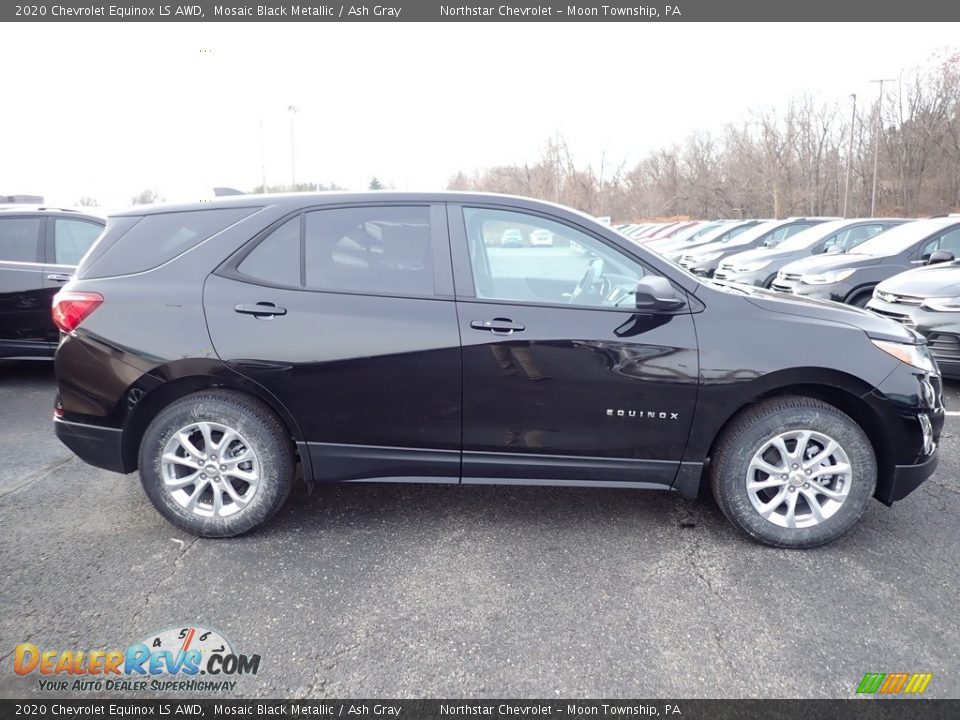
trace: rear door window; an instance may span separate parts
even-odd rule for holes
[[[35,263],[39,261],[39,238],[42,219],[38,217],[34,218],[11,217],[9,218],[0,218],[0,261]]]
[[[426,206],[384,206],[372,207],[339,208],[307,212],[305,218],[305,285],[308,289],[392,296],[432,296],[434,291],[430,219],[430,209]]]
[[[68,218],[54,218],[54,264],[73,266],[78,265],[82,256],[86,253],[103,230],[103,226],[87,221]]]
[[[301,287],[301,228],[302,216],[298,215],[284,223],[265,238],[236,266],[238,272],[253,279],[272,285],[287,287]]]

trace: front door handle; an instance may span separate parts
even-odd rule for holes
[[[56,273],[54,274],[48,274],[47,277],[48,280],[56,282],[66,282],[70,280],[70,275]]]
[[[523,324],[515,322],[507,318],[495,318],[491,320],[475,320],[470,323],[471,328],[481,330],[489,331],[498,334],[504,334],[508,335],[517,332],[523,331],[526,328]]]
[[[282,316],[286,314],[287,310],[272,303],[268,302],[262,302],[255,304],[239,304],[235,305],[235,311],[242,314],[248,314],[260,318],[269,319],[278,316]]]

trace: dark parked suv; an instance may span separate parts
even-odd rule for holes
[[[146,493],[161,513],[176,525],[202,536],[233,536],[263,523],[285,502],[299,462],[307,482],[358,481],[549,485],[674,490],[692,499],[705,481],[734,526],[759,541],[782,547],[810,547],[830,541],[854,526],[872,496],[889,505],[904,497],[933,473],[944,413],[940,377],[921,337],[894,322],[850,308],[705,283],[584,215],[534,200],[483,194],[379,193],[233,197],[198,205],[154,206],[115,215],[55,302],[54,315],[63,333],[57,356],[56,433],[73,451],[94,465],[125,473],[138,470]],[[490,247],[483,240],[509,229],[550,232],[555,241],[550,254]]]
[[[865,307],[872,295],[874,288],[882,281],[909,269],[927,264],[938,250],[960,255],[960,217],[920,219],[888,230],[841,254],[816,256],[791,263],[783,267],[770,287],[778,291]]]
[[[104,228],[104,218],[63,209],[12,205],[0,207],[0,358],[51,358],[57,346],[60,333],[50,317],[53,295],[66,283],[80,259]]]
[[[723,241],[700,245],[681,257],[679,264],[696,275],[708,278],[712,277],[724,259],[734,255],[759,248],[774,248],[785,240],[802,231],[826,220],[825,218],[788,218],[781,220],[775,220],[762,222],[733,237]]]

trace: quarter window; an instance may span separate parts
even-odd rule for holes
[[[305,223],[305,284],[308,289],[366,293],[379,295],[424,296],[433,294],[433,274],[431,254],[431,238],[428,207],[398,206],[329,209],[307,212]]]
[[[0,222],[0,261],[27,262],[37,262],[38,241],[41,218],[2,218]]]
[[[56,264],[74,266],[78,265],[82,257],[89,249],[102,231],[103,227],[94,223],[80,220],[56,218],[54,228],[54,251]]]

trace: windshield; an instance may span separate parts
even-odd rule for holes
[[[781,223],[777,221],[771,221],[756,225],[737,235],[732,237],[727,237],[720,241],[723,244],[734,246],[748,244],[760,238],[767,233],[779,227]]]
[[[704,223],[698,223],[694,225],[679,231],[668,240],[678,243],[688,241],[702,234],[705,228],[711,225]]]
[[[801,231],[779,244],[778,248],[784,250],[798,250],[807,248],[828,237],[842,230],[850,222],[841,220],[822,223]]]
[[[952,224],[941,219],[931,219],[910,222],[882,233],[861,244],[851,251],[851,253],[878,256],[888,256],[902,252],[929,235],[945,228]]]

